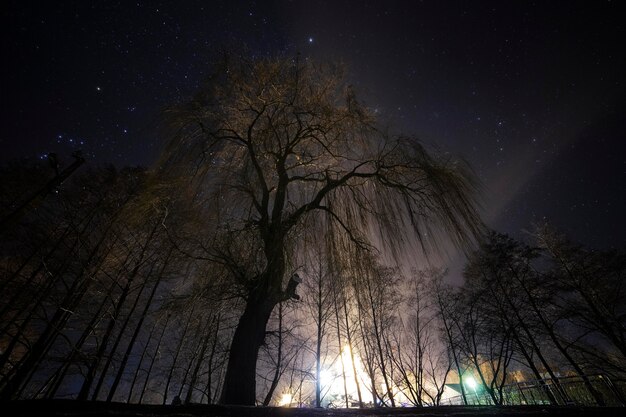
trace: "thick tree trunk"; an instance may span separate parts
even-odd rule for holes
[[[264,342],[266,326],[272,311],[277,302],[269,297],[261,297],[257,295],[249,298],[244,311],[240,319],[232,340],[229,358],[220,402],[224,404],[243,405],[255,405],[256,397],[256,366],[259,349]]]
[[[264,233],[264,250],[267,261],[265,272],[258,277],[256,284],[249,290],[244,311],[240,318],[232,340],[220,402],[224,404],[241,405],[256,405],[256,366],[259,349],[264,343],[267,324],[274,308],[281,300],[284,295],[282,289],[282,281],[285,270],[284,249],[284,235],[279,225],[274,227],[268,227]],[[275,220],[279,219],[282,202],[279,197],[285,190],[278,187],[273,216]]]

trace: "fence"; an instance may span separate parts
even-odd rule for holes
[[[580,377],[575,376],[571,377],[559,377],[556,382],[550,379],[523,382],[505,385],[502,390],[502,405],[534,405],[551,404],[549,392],[555,398],[558,405],[569,405],[592,406],[599,405]],[[626,406],[626,380],[612,380],[604,375],[595,375],[588,378],[592,386],[601,396],[606,406]],[[481,389],[480,385],[475,389],[466,388],[465,396],[468,405],[494,405],[494,401],[486,390]],[[464,405],[463,397],[459,395],[443,401],[441,405]]]

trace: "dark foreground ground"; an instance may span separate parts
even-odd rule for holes
[[[156,417],[160,416],[175,417],[371,417],[400,417],[419,416],[423,417],[434,416],[442,417],[455,416],[463,417],[496,416],[516,416],[520,417],[549,416],[626,416],[626,408],[594,407],[512,406],[505,407],[485,406],[449,406],[422,408],[399,408],[331,410],[325,409],[296,408],[187,405],[176,406],[168,405],[143,405],[97,402],[83,402],[71,400],[33,400],[31,401],[22,401],[0,402],[0,416],[7,417],[12,416],[103,417]]]

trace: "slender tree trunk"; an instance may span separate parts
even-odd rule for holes
[[[146,377],[143,385],[138,403],[141,404],[146,391],[147,386],[151,376],[152,370],[156,361],[156,358],[160,349],[163,338],[169,322],[171,316],[168,314],[164,325],[156,345],[150,364],[146,373]]]
[[[213,400],[212,393],[212,382],[213,368],[214,358],[216,353],[219,333],[221,320],[221,315],[222,314],[218,313],[216,326],[214,334],[212,343],[211,350],[208,361],[207,378],[207,390],[206,388],[207,396],[207,403],[211,404]]]
[[[9,362],[10,358],[18,344],[23,344],[28,349],[28,343],[21,341],[22,337],[37,312],[42,306],[45,299],[56,282],[57,279],[50,279],[48,284],[44,288],[35,298],[26,316],[20,320],[19,317],[22,313],[21,311],[17,313],[15,317],[10,320],[2,331],[2,333],[9,335],[11,337],[10,341],[0,356],[0,369],[4,368]],[[19,323],[14,335],[10,335],[9,328],[12,324],[16,324]],[[57,271],[52,275],[56,277],[61,271]],[[28,309],[26,306],[24,310]]]
[[[188,377],[192,367],[194,363],[194,358],[197,357],[203,343],[206,338],[202,337],[198,337],[198,343],[193,355],[190,359],[185,370],[182,380],[181,379],[179,390],[177,394],[178,398],[181,399],[184,388],[187,381],[187,377]],[[189,392],[192,389],[191,384],[188,388]],[[200,358],[197,359],[200,360]]]
[[[549,365],[533,335],[520,313],[518,309],[508,295],[507,289],[503,287],[502,282],[498,278],[501,293],[504,295],[504,298],[517,319],[517,324],[523,331],[540,361],[549,375],[559,394],[564,401],[568,402],[568,395],[561,385],[558,379]],[[499,276],[497,271],[495,271],[496,276]],[[492,293],[493,295],[493,288]]]
[[[196,359],[196,365],[194,368],[187,392],[184,402],[187,404],[191,402],[195,385],[197,381],[199,372],[202,364],[211,338],[209,333],[216,320],[216,316],[213,316],[211,322],[210,320],[204,333],[202,345],[199,353]]]
[[[415,309],[416,319],[414,325],[414,329],[416,348],[414,352],[414,366],[417,370],[416,381],[416,388],[415,392],[418,405],[423,407],[424,403],[423,397],[424,391],[424,366],[425,346],[428,336],[424,335],[425,329],[429,322],[424,323],[423,318],[424,305],[422,303],[422,296],[421,291],[424,286],[420,286],[421,280],[415,282]]]
[[[267,393],[265,398],[263,402],[263,406],[267,406],[269,405],[280,378],[281,373],[282,359],[283,335],[283,304],[281,301],[279,304],[279,318],[278,339],[278,343],[276,367],[270,388]]]
[[[374,295],[372,291],[371,284],[368,279],[367,284],[369,298],[369,302],[371,309],[372,319],[377,350],[384,382],[387,393],[386,393],[391,403],[391,407],[395,407],[395,401],[393,396],[391,384],[389,382],[389,377],[387,374],[387,369],[383,352],[382,343],[382,330],[379,321],[378,313],[374,301]]]
[[[127,297],[130,293],[132,284],[137,276],[144,261],[144,257],[148,247],[160,224],[159,222],[155,222],[142,247],[134,267],[129,275],[126,279],[126,283],[115,307],[113,315],[109,321],[106,333],[98,350],[98,355],[89,370],[79,394],[79,399],[86,399],[88,395],[96,375],[97,369],[106,352],[107,347],[109,340],[112,335],[117,320],[121,313]],[[132,311],[127,316],[125,322],[120,330],[98,380],[92,396],[92,400],[96,400],[103,383],[114,354],[120,341],[132,313]],[[133,311],[137,304],[143,288],[143,285],[133,305]],[[130,250],[128,256],[133,252]]]
[[[112,315],[110,319],[102,340],[97,349],[95,358],[88,365],[87,372],[77,398],[79,400],[87,400],[99,365],[106,350],[107,345],[116,320],[127,293],[128,289],[131,286],[129,280],[124,288]],[[130,251],[124,261],[124,265],[130,257]],[[112,293],[108,293],[107,297],[113,298]],[[111,289],[115,288],[114,284]],[[116,280],[114,280],[115,285]]]
[[[115,355],[127,329],[130,321],[138,304],[146,284],[146,280],[144,280],[131,307],[130,311],[128,311],[115,339],[99,377],[91,400],[97,400],[99,394],[115,356]],[[110,391],[107,397],[107,402],[110,402],[112,397]],[[124,369],[120,368],[118,371],[123,373]]]
[[[189,316],[186,323],[182,334],[176,349],[167,379],[166,378],[166,383],[163,396],[163,405],[167,404],[167,400],[169,388],[171,382],[178,358],[182,349],[186,336],[192,320],[193,314],[195,310],[195,304],[192,308]]]
[[[333,290],[334,296],[334,308],[336,323],[337,335],[337,339],[339,351],[342,374],[343,383],[345,399],[346,404],[346,408],[350,407],[348,392],[346,375],[345,364],[343,353],[343,348],[341,336],[341,328],[337,298],[337,292]],[[356,380],[356,374],[355,377]]]
[[[77,398],[79,400],[87,400],[96,375],[97,369],[101,361],[104,356],[116,322],[129,290],[131,281],[128,281],[122,292],[112,316],[109,320],[107,327],[97,351],[96,356],[88,368],[87,375],[86,375]]]
[[[316,351],[315,353],[316,357],[316,407],[321,407],[321,350],[323,331],[322,288],[321,270],[318,278],[317,293],[317,301],[316,305],[317,309],[317,328]]]
[[[364,407],[361,390],[360,383],[355,360],[354,346],[353,342],[352,333],[350,327],[349,316],[346,296],[345,292],[345,288],[342,287],[342,296],[344,317],[346,329],[346,337],[350,353],[351,362],[353,374],[357,391],[358,400],[359,404],[359,409]]]
[[[595,319],[593,323],[597,330],[613,343],[615,347],[619,350],[622,356],[626,358],[626,342],[624,339],[623,327],[619,326],[621,330],[618,335],[614,330],[614,326],[606,320],[605,314],[601,313],[602,306],[598,304],[598,297],[592,297],[580,282],[580,279],[568,264],[568,260],[563,258],[553,246],[549,245],[548,250],[550,254],[561,266],[569,278],[569,281],[563,282],[564,285],[578,294],[589,308]]]
[[[35,362],[33,364],[32,369],[27,373],[21,386],[19,389],[17,397],[20,398],[22,394],[33,378],[36,374],[37,369],[41,364],[43,360],[47,355],[64,328],[67,322],[87,292],[91,282],[87,280],[80,285],[80,287],[75,290],[73,295],[68,304],[60,308],[64,313],[60,315],[58,320],[53,320],[53,324],[51,325],[54,329],[50,334],[48,341],[42,345],[42,349],[36,355],[40,358]]]
[[[42,308],[43,303],[58,282],[62,280],[63,274],[67,269],[72,260],[72,256],[66,256],[61,264],[53,272],[44,273],[46,280],[45,284],[30,296],[35,301],[26,305],[12,316],[0,332],[0,334],[9,334],[9,327],[19,322],[16,334],[11,337],[11,340],[4,350],[0,358],[0,370],[4,367],[12,354],[14,349],[21,340],[21,337],[37,311]],[[35,280],[35,279],[46,266],[46,262],[42,261],[36,269],[32,272],[28,281],[21,287],[20,291],[16,292],[0,314],[0,317],[4,317],[10,307],[16,303],[23,294],[30,286]],[[81,241],[82,236],[93,217],[93,212],[80,231],[77,231],[77,236],[70,248],[66,251],[70,254],[73,254]],[[26,312],[26,316],[20,322],[20,316]],[[95,256],[95,251],[90,253]],[[52,256],[52,250],[48,255]]]
[[[63,327],[89,287],[92,283],[92,280],[84,279],[88,265],[85,265],[69,287],[65,297],[58,308],[44,331],[26,354],[14,369],[16,369],[14,376],[6,375],[6,384],[3,388],[0,394],[0,400],[4,399],[7,400],[15,396],[20,387],[43,358],[58,334],[62,331]],[[104,242],[113,223],[109,223],[108,227],[103,233],[96,245],[92,248],[87,259],[92,260]]]
[[[71,248],[65,252],[72,253],[77,245],[81,243],[81,239],[85,234],[100,208],[100,204],[94,204],[94,207],[76,224],[69,224],[55,241],[54,245],[50,248],[34,270],[30,274],[29,278],[24,282],[0,311],[0,317],[6,317],[6,314],[26,292],[32,289],[32,284],[41,271],[45,268],[49,261],[57,250],[66,242],[66,238],[73,230],[76,234],[77,238]],[[22,269],[27,265],[29,261],[45,243],[42,243],[20,266],[7,280],[1,282],[0,287],[0,294],[4,293],[4,289],[17,277]],[[47,286],[40,291],[47,295]],[[54,283],[54,280],[49,280],[48,288]],[[72,257],[67,257],[66,262],[70,261]],[[114,220],[116,217],[118,212],[113,215]],[[14,317],[19,317],[19,311]],[[109,224],[107,230],[111,229]],[[60,271],[63,268],[56,268]],[[56,274],[51,275],[56,276]]]
[[[602,395],[598,390],[596,390],[586,374],[561,343],[552,328],[548,332],[553,342],[559,351],[566,359],[572,366],[577,374],[581,377],[585,386],[590,393],[594,398],[598,406],[605,406],[606,404]]]
[[[501,316],[512,330],[512,336],[526,361],[527,366],[529,367],[548,398],[551,404],[558,405],[558,401],[541,375],[534,362],[531,356],[531,352],[529,352],[523,342],[518,330],[518,326],[513,323],[509,318],[509,311],[500,306],[500,303],[498,309]],[[492,296],[496,298],[496,294],[492,291]]]
[[[33,284],[36,278],[48,262],[54,253],[61,245],[61,244],[66,242],[65,238],[74,227],[67,226],[59,238],[55,242],[53,246],[46,254],[33,271],[29,275],[28,279],[26,279],[6,302],[0,312],[0,317],[6,318],[7,313],[15,306],[17,302],[27,291],[31,290]],[[26,265],[28,260],[19,267],[17,271],[13,273],[11,278],[2,282],[4,284],[0,293],[4,293],[4,289],[17,277],[19,273]],[[20,313],[19,312],[14,315],[14,317],[19,317]],[[1,333],[5,333],[4,328]]]
[[[166,268],[173,249],[171,247],[163,262],[163,263],[151,292],[145,303],[145,305],[130,341],[125,352],[119,367],[118,371],[107,396],[107,402],[111,401],[115,393],[120,382],[133,349],[138,336],[141,330],[151,304],[164,272]],[[143,288],[140,290],[137,298],[136,303],[139,301]],[[150,277],[151,274],[148,274],[145,279],[147,281]],[[120,333],[121,336],[123,330]],[[129,316],[132,314],[132,311]]]
[[[451,351],[454,362],[459,378],[459,384],[464,405],[468,405],[463,379],[463,373],[457,351],[455,342],[452,331],[450,320],[454,320],[454,318],[448,317],[449,312],[439,291],[441,289],[437,288],[436,298],[439,312],[444,328],[450,351]]]
[[[28,377],[33,369],[37,366],[49,348],[50,345],[61,331],[68,318],[73,310],[87,290],[90,283],[89,281],[84,281],[79,277],[75,281],[68,291],[68,295],[57,310],[45,330],[39,337],[36,342],[16,367],[17,370],[13,377],[8,380],[0,395],[0,400],[7,400],[12,399],[22,384]]]
[[[544,378],[542,377],[533,360],[530,354],[527,350],[516,331],[513,331],[513,336],[520,350],[533,374],[542,388],[549,400],[552,405],[558,405],[558,401],[554,396],[550,389],[545,382]]]
[[[75,363],[76,359],[79,355],[82,348],[85,342],[94,331],[96,324],[101,318],[102,312],[108,302],[108,298],[104,297],[97,310],[93,315],[90,321],[81,335],[75,344],[67,358],[64,361],[59,373],[55,378],[47,392],[46,397],[49,398],[53,398],[61,385],[71,365]],[[116,284],[112,282],[111,286],[108,290],[107,294],[110,294]]]
[[[76,294],[71,300],[71,304],[61,307],[65,314],[62,317],[60,322],[56,324],[57,331],[55,331],[41,354],[42,358],[46,356],[52,348],[56,340],[61,334],[63,329],[70,318],[78,307],[83,298],[93,283],[93,279],[84,279],[82,284],[76,292]],[[40,364],[41,360],[40,360],[29,374],[24,382],[20,391],[20,396],[32,379],[36,374],[36,367]],[[96,275],[102,267],[102,260],[93,273],[93,275]],[[84,271],[80,273],[84,276]]]
[[[530,291],[524,283],[522,279],[514,268],[509,265],[509,268],[524,291],[531,306],[533,311],[544,327],[554,344],[562,355],[563,355],[583,381],[584,385],[596,401],[597,405],[602,406],[606,405],[601,393],[595,389],[586,374],[561,343],[556,334],[553,327],[544,316]]]
[[[620,352],[625,359],[626,357],[626,340],[624,340],[624,329],[622,324],[617,325],[619,330],[615,329],[616,326],[609,320],[607,320],[606,315],[602,313],[602,306],[597,304],[597,297],[591,295],[586,291],[578,286],[573,288],[582,298],[589,307],[595,318],[594,323],[595,327],[608,339],[609,339]],[[613,321],[619,321],[614,316]]]
[[[132,395],[141,370],[141,366],[146,355],[147,349],[152,339],[158,323],[156,319],[149,333],[143,349],[142,349],[140,357],[136,368],[134,374],[133,379],[129,388],[128,398],[127,399],[127,403],[131,403],[132,399]]]
[[[358,321],[361,332],[361,336],[363,349],[366,360],[366,366],[370,380],[370,384],[373,404],[374,408],[379,407],[378,401],[379,397],[377,392],[375,379],[374,356],[370,354],[368,347],[368,342],[366,333],[363,324],[362,311],[363,307],[359,299],[359,295],[357,293],[357,309]]]

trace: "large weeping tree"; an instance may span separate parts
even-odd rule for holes
[[[317,65],[307,60],[276,58],[253,59],[232,57],[225,60],[192,100],[170,110],[176,130],[163,157],[161,168],[176,180],[178,194],[188,199],[183,209],[196,214],[186,222],[196,234],[202,258],[213,264],[212,273],[242,300],[240,317],[232,339],[221,399],[224,404],[254,405],[256,396],[256,367],[258,352],[264,341],[268,320],[277,303],[293,297],[297,281],[293,274],[312,240],[322,241],[335,270],[363,264],[354,259],[360,253],[397,254],[427,249],[439,236],[463,246],[479,234],[480,222],[473,201],[475,185],[466,167],[460,162],[428,152],[415,139],[392,135],[378,123],[372,112],[358,102],[351,87],[345,84],[339,67],[332,65]]]

